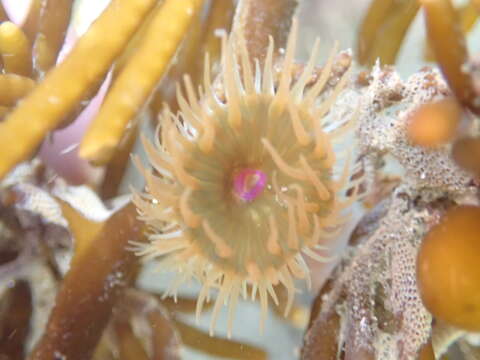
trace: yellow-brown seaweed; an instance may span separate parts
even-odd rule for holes
[[[35,41],[36,36],[39,30],[39,24],[42,10],[42,6],[46,0],[31,0],[30,6],[24,22],[22,26],[22,29],[28,38],[32,45]]]
[[[199,85],[204,64],[205,56],[207,53],[212,64],[217,64],[220,56],[220,40],[218,37],[218,30],[221,29],[230,32],[235,7],[234,0],[228,0],[224,1],[215,1],[211,3],[206,17],[199,13],[188,30],[176,57],[177,60],[171,65],[167,73],[163,78],[159,88],[152,97],[150,108],[152,112],[156,114],[161,112],[166,103],[174,113],[179,110],[175,88],[172,84],[180,82],[185,75],[190,76],[195,87]]]
[[[245,38],[247,50],[252,64],[256,58],[262,66],[263,65],[269,44],[269,38],[266,34],[270,35],[278,48],[284,47],[287,41],[289,30],[291,26],[292,18],[298,3],[298,0],[246,0],[240,2],[237,12],[236,19],[233,30],[234,33]]]
[[[474,111],[479,111],[480,109],[475,100],[476,96],[472,84],[471,78],[464,66],[468,59],[468,53],[465,42],[465,38],[462,29],[458,16],[450,0],[420,0],[424,10],[428,37],[433,53],[439,65],[441,70],[458,101]]]
[[[122,319],[114,321],[114,327],[118,345],[119,349],[119,353],[120,359],[125,360],[148,360],[150,359],[140,340],[136,337],[132,328],[131,324],[127,321]]]
[[[338,339],[340,335],[340,316],[334,311],[316,318],[312,323],[311,326],[307,331],[303,348],[302,349],[302,359],[305,360],[321,359],[328,360],[333,360],[337,359],[338,347],[339,346]]]
[[[36,33],[32,51],[34,59],[35,69],[40,75],[44,73],[54,66],[56,62],[58,54],[63,44],[68,26],[70,22],[73,0],[44,0],[41,7],[40,17],[38,21],[38,30]]]
[[[0,105],[5,106],[13,106],[21,99],[29,93],[35,86],[35,82],[30,78],[19,75],[14,74],[6,74],[0,75]]]
[[[16,164],[27,159],[49,132],[56,128],[81,100],[91,87],[96,85],[106,73],[114,60],[123,49],[148,12],[156,2],[155,0],[113,0],[107,8],[79,41],[66,59],[58,66],[48,73],[45,78],[0,125],[0,179]],[[107,32],[109,34],[107,43],[104,36]],[[92,60],[92,51],[95,56]]]
[[[149,27],[135,52],[116,79],[101,108],[99,113],[91,125],[80,146],[80,156],[96,164],[104,164],[108,162],[122,138],[124,132],[128,124],[133,120],[145,103],[164,73],[194,15],[201,7],[203,0],[191,0],[179,2],[175,0],[166,0],[152,19]]]
[[[359,64],[372,66],[379,57],[381,64],[393,64],[395,60],[408,28],[413,20],[418,11],[419,6],[417,0],[396,1],[392,0],[373,0],[365,17],[362,22],[359,33],[357,47]]]
[[[5,73],[13,73],[25,76],[30,76],[32,71],[31,50],[29,40],[20,28],[10,21],[6,21],[0,24],[0,52],[2,59]]]
[[[0,21],[2,22],[8,20],[8,17],[6,13],[5,9],[2,2],[1,4],[0,2]]]
[[[25,345],[29,333],[32,311],[32,294],[28,282],[21,280],[17,280],[5,293],[0,300],[0,359],[25,359]]]
[[[216,337],[212,337],[207,333],[197,329],[179,320],[175,320],[175,326],[178,330],[180,332],[183,343],[207,354],[218,357],[222,357],[241,360],[245,359],[254,360],[266,360],[267,356],[266,352],[258,347],[227,339]]]
[[[70,269],[64,279],[56,298],[56,304],[51,313],[46,330],[29,359],[34,360],[49,360],[55,358],[56,353],[71,359],[85,359],[91,356],[110,317],[113,305],[124,288],[131,284],[137,263],[134,255],[125,249],[128,245],[128,241],[136,239],[141,240],[142,226],[136,218],[136,211],[134,206],[129,204],[109,218],[103,228],[92,242],[72,264]]]

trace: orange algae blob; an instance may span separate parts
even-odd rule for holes
[[[450,210],[445,214],[440,223],[432,228],[423,240],[417,259],[417,276],[420,293],[425,306],[434,316],[455,326],[472,331],[480,331],[480,207],[472,206],[459,206]]]
[[[341,180],[333,180],[332,169],[335,159],[330,141],[332,137],[322,129],[321,120],[348,79],[347,72],[322,104],[316,101],[328,80],[333,60],[333,54],[315,84],[309,84],[314,69],[315,55],[311,58],[302,75],[294,82],[292,78],[297,25],[294,23],[277,83],[273,62],[274,46],[271,38],[262,72],[257,61],[254,70],[243,39],[238,39],[238,50],[232,38],[223,40],[221,84],[225,92],[225,99],[219,99],[212,85],[208,60],[205,67],[203,88],[198,98],[189,79],[185,78],[186,98],[178,89],[177,96],[181,111],[177,116],[166,110],[161,119],[161,137],[154,145],[144,140],[145,149],[157,175],[140,167],[147,181],[147,193],[134,193],[134,200],[142,217],[154,230],[149,244],[136,244],[136,253],[147,258],[162,258],[162,267],[177,271],[177,277],[166,294],[175,295],[181,284],[195,277],[203,284],[197,303],[197,320],[212,288],[218,290],[210,326],[211,335],[222,304],[229,304],[228,331],[230,337],[235,309],[241,294],[245,299],[250,288],[252,300],[259,294],[261,309],[260,327],[262,331],[270,300],[279,305],[273,285],[284,284],[288,294],[287,315],[292,305],[295,292],[294,278],[310,279],[303,253],[319,261],[328,261],[315,250],[324,250],[318,241],[333,235],[339,220],[339,212],[345,207],[337,199],[337,191],[343,188],[348,177],[346,164]],[[318,51],[318,41],[313,52]]]
[[[454,138],[461,116],[461,111],[459,106],[453,98],[448,98],[434,103],[430,103],[423,105],[411,116],[407,130],[410,140],[416,145],[427,147],[436,147],[444,144]]]

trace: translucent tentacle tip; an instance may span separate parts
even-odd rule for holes
[[[252,169],[243,169],[236,173],[233,180],[233,190],[236,197],[240,200],[244,202],[251,202],[261,195],[267,183],[267,175],[263,172],[259,170]]]

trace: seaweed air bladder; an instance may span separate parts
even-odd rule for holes
[[[231,335],[234,313],[239,297],[255,299],[258,293],[261,307],[260,332],[264,325],[270,299],[278,306],[274,285],[281,284],[286,288],[288,296],[285,314],[289,313],[295,294],[294,278],[310,280],[304,255],[319,261],[329,261],[327,257],[316,252],[326,250],[318,241],[335,235],[344,206],[338,199],[338,193],[348,182],[348,161],[338,179],[332,175],[336,160],[331,141],[333,137],[322,128],[322,120],[348,79],[348,70],[322,103],[318,99],[329,78],[333,62],[333,53],[314,83],[309,83],[313,75],[318,45],[317,41],[311,57],[300,76],[294,82],[293,75],[297,24],[294,20],[279,73],[274,69],[274,44],[271,38],[262,71],[258,61],[252,67],[243,37],[223,38],[222,71],[218,78],[225,94],[214,90],[207,60],[204,72],[204,83],[197,95],[189,78],[185,78],[186,97],[178,90],[179,114],[173,114],[166,108],[160,119],[160,129],[154,145],[144,138],[144,146],[155,172],[148,170],[137,163],[146,180],[146,193],[134,192],[134,200],[144,221],[152,227],[149,244],[134,244],[135,252],[146,259],[161,259],[161,268],[176,271],[177,277],[165,294],[175,296],[180,285],[194,278],[203,284],[197,300],[197,320],[212,289],[218,290],[210,325],[212,335],[221,306],[228,303],[228,335]]]

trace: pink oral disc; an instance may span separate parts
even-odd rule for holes
[[[235,175],[233,183],[235,195],[240,199],[246,202],[250,202],[256,199],[263,191],[266,185],[267,181],[267,177],[265,173],[259,170],[249,169],[248,168],[242,170]]]

